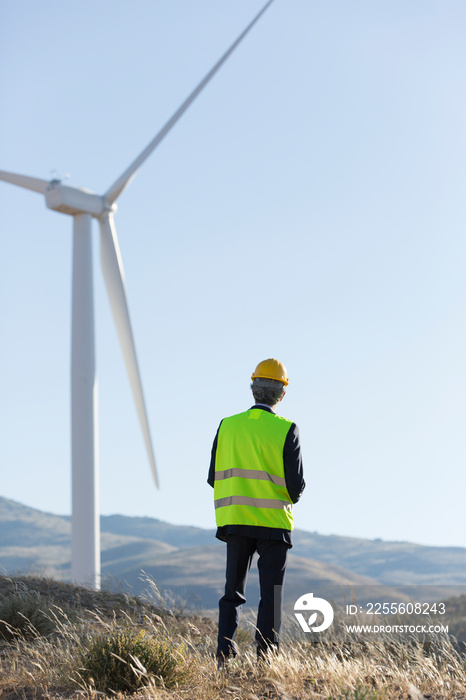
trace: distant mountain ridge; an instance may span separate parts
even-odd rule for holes
[[[143,572],[153,577],[160,588],[173,590],[177,595],[208,608],[215,607],[223,589],[225,559],[224,544],[215,539],[215,531],[196,527],[173,525],[153,518],[113,515],[101,517],[102,575],[105,586],[140,592],[144,589]],[[456,586],[458,594],[466,583],[466,547],[431,547],[404,542],[388,542],[314,533],[296,530],[294,534],[294,546],[290,553],[286,584],[287,596],[296,600],[306,587],[323,582],[336,585],[385,586],[437,586],[439,598],[446,586]],[[70,579],[70,555],[71,529],[69,517],[47,514],[0,496],[0,570],[4,573],[40,573],[64,580]],[[257,575],[251,571],[250,600],[257,597]]]

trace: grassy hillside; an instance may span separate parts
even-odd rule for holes
[[[375,579],[382,583],[393,585],[419,584],[438,585],[466,585],[466,548],[424,546],[406,542],[396,542],[345,537],[333,535],[327,536],[297,530],[295,534],[295,547],[301,556],[309,557],[330,563],[338,563],[342,566],[358,573]]]
[[[29,618],[37,620],[35,629],[25,624],[25,616],[16,617],[17,626],[0,624],[0,697],[4,700],[21,698],[51,700],[71,700],[115,697],[154,700],[224,700],[228,698],[239,700],[424,700],[458,700],[464,697],[466,686],[466,662],[461,652],[445,635],[427,640],[390,635],[377,640],[350,635],[337,625],[328,636],[310,641],[295,624],[295,633],[283,637],[281,652],[260,663],[256,660],[253,630],[245,625],[238,634],[239,656],[222,671],[217,670],[214,658],[216,643],[216,621],[199,615],[185,616],[167,607],[155,606],[140,598],[90,591],[48,579],[21,578],[13,581],[0,576],[0,619],[12,620],[15,612],[28,611]],[[458,599],[458,610],[466,615],[466,600]]]
[[[130,535],[138,538],[159,540],[178,548],[184,548],[211,544],[215,533],[215,529],[207,530],[202,528],[186,526],[177,526],[155,519],[147,517],[132,517],[117,515],[101,517],[101,532],[124,535]]]

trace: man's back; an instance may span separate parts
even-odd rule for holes
[[[293,530],[292,503],[286,487],[283,457],[285,441],[292,422],[268,411],[253,407],[247,411],[224,419],[219,427],[215,464],[215,477],[214,498],[217,524],[220,528],[225,525],[245,525]]]

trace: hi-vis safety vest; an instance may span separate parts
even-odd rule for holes
[[[250,410],[224,419],[219,427],[215,464],[214,500],[217,526],[238,524],[293,530],[292,502],[286,487],[283,459],[283,452],[286,436],[293,422],[262,409],[250,409]]]

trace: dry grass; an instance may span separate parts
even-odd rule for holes
[[[318,644],[298,637],[285,639],[279,654],[257,665],[251,632],[243,630],[239,636],[241,656],[231,662],[226,671],[217,671],[214,661],[216,631],[214,622],[206,618],[181,616],[162,606],[156,608],[147,602],[137,607],[122,608],[113,616],[95,610],[81,609],[77,620],[68,621],[58,605],[54,622],[55,630],[50,636],[26,640],[18,636],[13,642],[0,644],[0,696],[2,700],[44,698],[51,700],[76,700],[106,698],[106,694],[96,690],[92,681],[81,670],[83,654],[92,639],[125,631],[129,634],[153,640],[163,640],[180,651],[180,671],[171,689],[166,688],[162,678],[149,674],[137,658],[132,656],[130,663],[139,679],[139,689],[131,697],[142,700],[169,698],[173,700],[279,700],[324,699],[381,700],[386,698],[419,700],[426,696],[434,700],[466,700],[466,660],[454,647],[448,637],[437,635],[428,648],[417,640],[386,636],[382,640],[358,639],[337,631]]]

